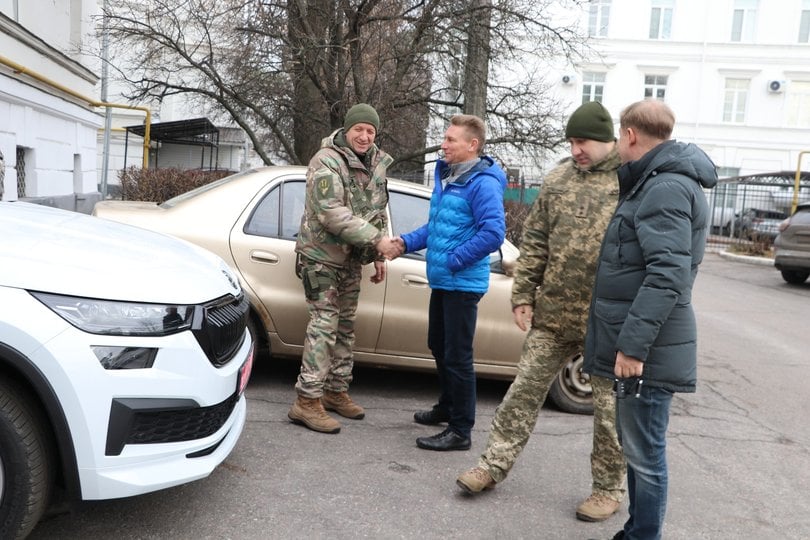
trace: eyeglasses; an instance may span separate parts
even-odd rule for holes
[[[614,378],[613,391],[614,396],[618,399],[623,399],[631,395],[636,398],[639,398],[643,383],[643,379],[635,377],[631,378],[623,379]]]

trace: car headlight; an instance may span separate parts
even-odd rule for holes
[[[163,336],[172,334],[191,328],[195,306],[162,305],[157,304],[103,300],[35,292],[31,292],[33,296],[69,323],[79,329],[92,334],[130,336]]]

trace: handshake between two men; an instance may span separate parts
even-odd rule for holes
[[[386,235],[375,246],[379,254],[383,256],[387,260],[391,260],[396,258],[403,254],[405,250],[405,243],[401,237],[390,237]]]

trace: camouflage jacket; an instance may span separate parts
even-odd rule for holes
[[[379,260],[375,246],[387,231],[386,207],[388,202],[386,171],[393,158],[373,145],[363,161],[349,148],[338,143],[344,140],[342,128],[322,140],[321,148],[313,157],[308,167],[305,207],[296,244],[296,252],[312,260],[333,266],[344,266],[351,258],[365,264]]]
[[[565,159],[548,174],[525,222],[512,291],[512,306],[528,304],[533,307],[532,327],[544,329],[571,340],[584,339],[592,290],[601,242],[617,203],[619,190],[617,175],[620,159],[615,149],[589,171],[580,170],[571,158]]]

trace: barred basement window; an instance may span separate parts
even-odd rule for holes
[[[21,198],[26,196],[26,190],[25,179],[26,175],[25,162],[25,148],[17,145],[16,150],[16,167],[15,165],[17,180],[17,197]]]

